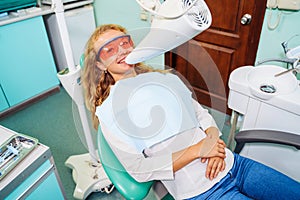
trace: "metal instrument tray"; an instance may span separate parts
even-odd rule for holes
[[[7,140],[2,143],[0,147],[0,180],[4,178],[20,161],[24,158],[37,146],[38,142],[38,140],[29,136],[18,133],[16,133],[16,134],[12,136]]]

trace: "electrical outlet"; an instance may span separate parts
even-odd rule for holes
[[[148,14],[145,12],[141,12],[140,15],[140,19],[143,21],[147,21],[148,19]]]

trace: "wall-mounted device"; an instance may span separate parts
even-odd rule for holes
[[[267,5],[266,5],[270,10],[268,17],[268,27],[271,31],[272,30],[276,29],[279,24],[281,18],[282,12],[283,14],[282,10],[289,10],[291,11],[296,10],[300,10],[300,0],[267,0]],[[271,20],[273,11],[273,9],[278,9],[277,13],[277,17],[275,21],[275,23],[271,24]]]
[[[300,0],[268,0],[267,3],[267,8],[272,8],[270,9],[276,8],[286,10],[300,10]]]
[[[279,9],[294,10],[300,10],[300,0],[277,0],[277,4]]]

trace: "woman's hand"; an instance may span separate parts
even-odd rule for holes
[[[199,158],[206,158],[215,157],[219,157],[224,159],[226,157],[225,154],[225,148],[226,146],[223,140],[217,138],[213,138],[207,137],[205,138],[199,142],[197,144],[200,149],[199,150]]]
[[[207,159],[208,161],[206,171],[206,178],[210,179],[211,180],[217,177],[219,173],[225,169],[225,164],[226,166],[224,159],[219,157],[212,157],[212,158],[205,159],[207,158],[200,159],[202,163],[206,162]]]
[[[226,146],[223,140],[219,139],[219,137],[217,136],[208,135],[208,136],[197,143],[185,149],[179,151],[172,154],[173,166],[173,171],[175,172],[185,166],[191,162],[196,159],[203,159],[205,160],[209,158],[215,157],[219,157],[224,159],[226,157],[225,152],[225,148]]]
[[[205,138],[199,142],[185,149],[179,151],[172,154],[173,166],[173,171],[175,172],[185,166],[191,162],[196,159],[205,159],[213,157],[219,157],[224,159],[226,157],[225,154],[225,143],[220,139],[213,139],[209,137]]]

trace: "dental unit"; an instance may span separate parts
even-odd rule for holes
[[[228,107],[233,110],[233,115],[235,120],[234,125],[238,118],[242,117],[242,124],[239,131],[242,131],[236,134],[235,139],[237,143],[236,153],[249,157],[272,167],[288,175],[298,181],[300,180],[299,167],[300,151],[300,131],[299,127],[300,113],[300,83],[295,74],[289,72],[300,72],[300,46],[291,49],[287,49],[287,41],[283,45],[286,58],[265,59],[264,61],[258,62],[256,66],[243,66],[236,69],[231,73],[228,85],[230,89],[228,101]],[[288,70],[281,66],[266,64],[265,63],[275,61],[289,64]],[[231,138],[229,142],[232,143],[234,137],[231,132]]]

